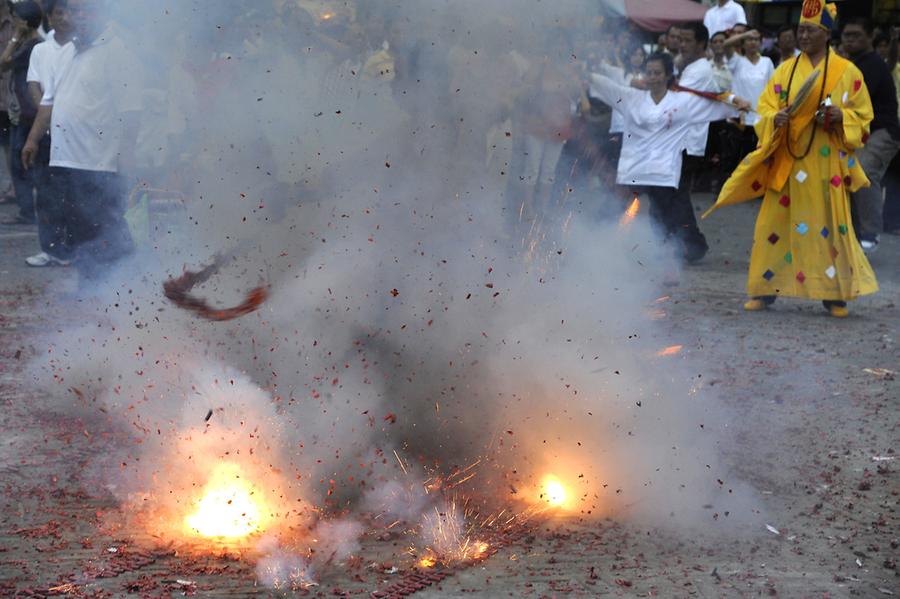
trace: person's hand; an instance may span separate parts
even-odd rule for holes
[[[788,122],[790,117],[789,116],[788,108],[785,108],[776,113],[774,117],[774,123],[776,128],[784,127]]]
[[[841,109],[835,106],[831,106],[826,109],[827,119],[832,125],[836,125],[842,123],[843,119],[843,113]]]
[[[39,151],[38,144],[30,140],[27,140],[22,150],[21,155],[23,166],[27,171],[29,169],[34,165]]]
[[[752,112],[753,108],[750,102],[742,98],[735,96],[733,100],[733,104],[739,111],[744,112]]]

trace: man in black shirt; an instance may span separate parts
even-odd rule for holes
[[[887,168],[900,147],[900,122],[898,118],[898,105],[895,86],[888,66],[873,48],[873,24],[862,16],[848,21],[842,32],[842,44],[850,58],[862,73],[871,98],[874,114],[870,127],[870,135],[864,148],[856,152],[856,157],[871,182],[870,188],[863,188],[852,195],[852,204],[857,222],[856,231],[861,244],[867,254],[877,247],[880,232],[883,227],[883,199],[881,182]]]

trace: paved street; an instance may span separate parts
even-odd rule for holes
[[[730,469],[760,494],[769,528],[738,536],[720,535],[712,525],[688,533],[643,526],[625,514],[600,521],[542,517],[499,539],[486,559],[448,569],[434,568],[433,579],[413,578],[414,560],[404,552],[409,543],[403,532],[372,529],[362,536],[360,549],[350,560],[329,564],[317,573],[318,585],[296,590],[296,595],[457,597],[831,597],[883,597],[899,595],[900,491],[900,400],[900,237],[886,236],[872,260],[882,292],[853,303],[848,320],[831,319],[816,302],[782,301],[770,312],[746,314],[741,309],[755,204],[725,209],[702,223],[713,249],[703,262],[684,271],[680,285],[665,292],[671,296],[657,332],[659,346],[684,345],[676,359],[713,389],[733,416],[731,437],[720,449]],[[81,421],[56,409],[27,373],[28,361],[46,350],[37,339],[78,320],[80,314],[60,299],[78,288],[74,269],[28,269],[22,259],[37,248],[33,227],[0,226],[0,451],[0,596],[5,597],[248,597],[274,594],[257,584],[254,555],[236,552],[200,556],[180,552],[130,530],[113,496],[91,483],[90,467],[118,432],[104,420]],[[699,209],[708,207],[712,198],[700,195]]]

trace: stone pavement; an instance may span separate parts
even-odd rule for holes
[[[319,585],[297,591],[295,595],[344,596],[499,597],[637,596],[682,597],[881,597],[900,594],[896,561],[898,553],[898,424],[900,390],[896,378],[877,369],[900,370],[898,297],[900,292],[900,238],[887,236],[872,260],[883,291],[854,303],[850,319],[835,321],[814,303],[784,301],[767,314],[746,314],[740,310],[755,206],[747,205],[724,210],[703,224],[713,249],[702,263],[683,271],[681,285],[671,290],[667,317],[659,334],[660,347],[675,342],[685,345],[681,358],[714,387],[735,414],[733,442],[721,449],[733,470],[762,493],[774,531],[733,539],[702,530],[688,536],[627,521],[535,520],[484,561],[449,570],[429,580],[416,576],[404,534],[373,531],[364,536],[357,556],[318,573]],[[233,552],[204,556],[186,555],[126,531],[112,497],[91,487],[84,469],[117,433],[102,422],[82,422],[56,412],[37,394],[24,369],[28,359],[41,351],[34,338],[79,317],[61,309],[54,296],[76,288],[76,274],[68,269],[27,269],[21,259],[37,250],[34,230],[0,225],[0,427],[0,596],[137,597],[268,597],[274,593],[257,585],[252,556]]]

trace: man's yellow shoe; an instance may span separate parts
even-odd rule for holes
[[[847,307],[843,306],[831,305],[828,309],[829,313],[832,317],[841,318],[845,318],[849,316],[849,311]]]
[[[754,298],[747,301],[744,305],[744,311],[761,311],[767,309],[770,304],[763,300],[758,298]]]

